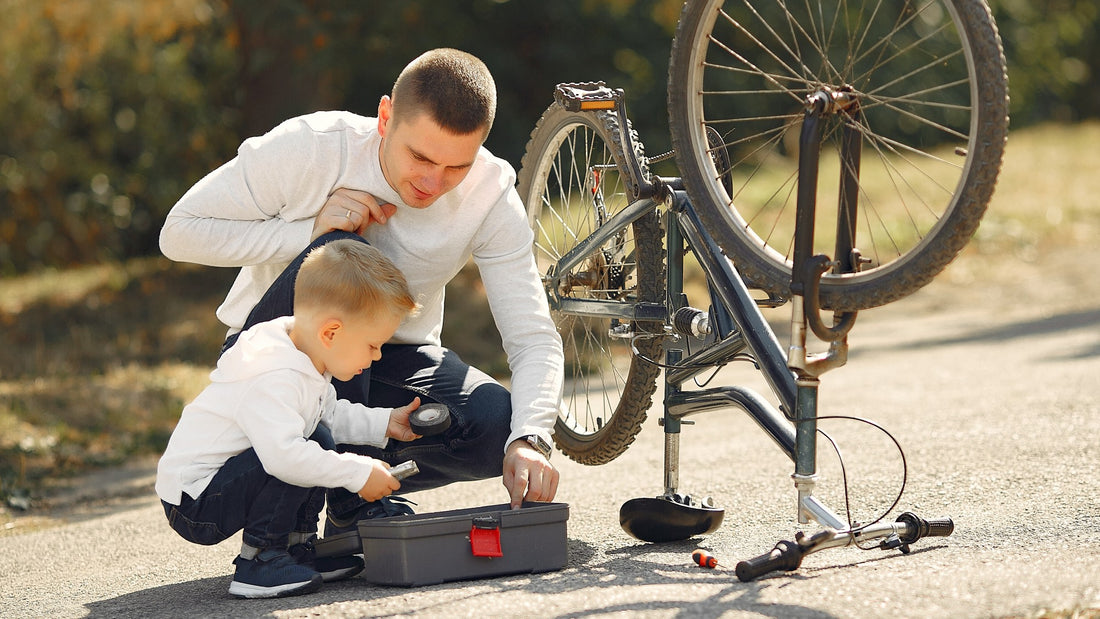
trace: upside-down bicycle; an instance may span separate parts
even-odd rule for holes
[[[951,535],[953,522],[903,513],[894,521],[853,525],[815,498],[818,385],[822,374],[846,363],[847,337],[858,311],[892,302],[927,284],[956,256],[975,231],[993,193],[1007,135],[1007,77],[999,36],[985,0],[686,1],[669,59],[668,104],[673,153],[649,159],[627,116],[624,93],[600,83],[562,84],[532,133],[517,182],[536,235],[535,250],[553,315],[565,342],[567,366],[565,405],[556,422],[555,439],[562,452],[581,463],[599,466],[623,454],[640,430],[663,370],[664,491],[658,497],[634,499],[620,507],[620,523],[633,537],[650,542],[681,540],[717,529],[724,510],[678,491],[679,432],[687,416],[722,408],[743,408],[793,461],[799,523],[822,527],[737,565],[736,575],[746,582],[771,571],[796,569],[805,555],[822,549],[879,539],[879,547],[903,550],[922,537]],[[755,363],[778,404],[743,386],[699,386],[698,379],[737,359]],[[791,342],[785,350],[760,310],[790,302]],[[680,177],[651,175],[652,163],[674,156]],[[685,268],[703,271],[705,293],[685,291]],[[826,352],[809,353],[810,332]]]

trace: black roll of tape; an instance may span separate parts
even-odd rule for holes
[[[444,405],[436,403],[428,403],[421,406],[410,414],[409,420],[412,430],[417,434],[423,436],[432,436],[443,432],[451,426],[451,417],[449,408]]]

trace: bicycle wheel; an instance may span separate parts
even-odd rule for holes
[[[1002,160],[1007,133],[1007,78],[1000,40],[987,5],[981,0],[866,0],[785,2],[781,0],[688,0],[683,9],[670,60],[669,107],[672,141],[688,193],[705,224],[751,286],[782,296],[789,296],[794,231],[798,140],[807,96],[818,91],[843,92],[858,103],[858,113],[834,113],[823,117],[817,221],[835,222],[841,171],[839,148],[843,126],[855,127],[861,137],[855,246],[867,261],[860,273],[826,274],[821,281],[821,306],[832,310],[857,310],[889,303],[924,286],[953,259],[973,235],[991,197]],[[836,231],[818,224],[813,253],[833,254]],[[707,130],[722,137],[718,148],[708,147]]]
[[[566,358],[565,405],[556,422],[554,438],[561,450],[575,461],[592,465],[607,463],[625,451],[640,430],[654,394],[659,367],[631,353],[632,339],[641,355],[654,360],[661,353],[658,339],[632,336],[637,327],[626,320],[568,312],[557,299],[583,299],[626,304],[663,301],[664,287],[661,229],[655,209],[620,231],[560,279],[557,291],[549,276],[557,272],[559,259],[629,203],[624,187],[623,155],[618,138],[621,123],[613,112],[573,113],[553,104],[542,116],[531,135],[518,177],[518,189],[526,205],[535,234],[535,255],[547,286],[552,315],[563,338]],[[639,160],[643,162],[640,142],[635,140]]]

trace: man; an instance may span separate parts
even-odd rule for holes
[[[482,148],[495,116],[496,89],[489,71],[479,59],[458,50],[438,49],[419,56],[401,72],[390,95],[381,98],[376,119],[343,112],[318,112],[286,121],[265,135],[245,140],[234,158],[199,181],[170,211],[161,234],[161,251],[173,260],[242,268],[217,314],[229,328],[228,349],[241,329],[292,312],[293,277],[308,250],[337,238],[361,238],[378,248],[403,271],[422,310],[400,327],[371,371],[346,382],[334,381],[339,397],[374,407],[396,407],[415,397],[448,405],[454,418],[446,433],[380,449],[358,446],[340,447],[393,463],[415,459],[422,473],[403,481],[403,492],[423,490],[458,481],[501,476],[513,508],[524,500],[549,501],[555,496],[559,474],[550,463],[550,434],[560,401],[563,371],[562,344],[553,324],[531,250],[533,236],[514,184],[514,169]],[[511,369],[511,392],[441,345],[444,288],[472,256],[479,269]],[[372,505],[347,492],[329,495],[327,534],[350,529],[363,517],[403,510],[392,504]]]

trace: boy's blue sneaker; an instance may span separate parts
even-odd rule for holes
[[[364,520],[410,515],[415,513],[410,504],[416,504],[400,496],[388,496],[372,502],[365,503],[349,514],[334,515],[330,512],[326,513],[325,538],[350,531],[356,531],[358,522]]]
[[[288,552],[299,564],[313,569],[321,575],[324,582],[331,582],[345,579],[355,576],[364,569],[364,561],[360,556],[350,555],[326,557],[317,557],[314,545],[315,535],[305,542],[288,547]]]
[[[320,588],[323,582],[321,574],[309,567],[301,565],[291,557],[285,549],[270,548],[261,551],[252,559],[245,559],[239,556],[233,561],[237,567],[228,591],[233,596],[244,598],[266,598],[283,597],[314,592]]]

